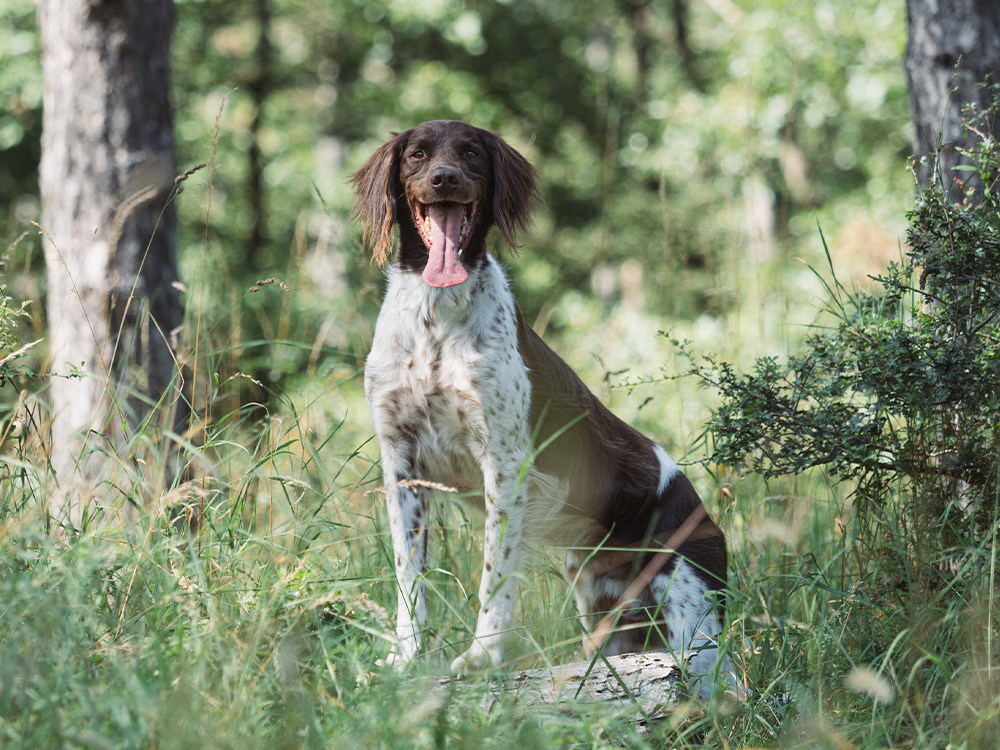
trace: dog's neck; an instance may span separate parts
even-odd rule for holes
[[[486,288],[495,286],[494,275],[503,279],[503,274],[495,260],[486,251],[478,255],[475,266],[466,266],[469,276],[467,280],[457,286],[438,288],[428,285],[421,276],[422,268],[414,268],[399,256],[389,271],[385,303],[391,303],[404,316],[412,316],[413,321],[425,326],[442,324],[451,325],[468,319],[476,310],[478,301],[492,292]]]

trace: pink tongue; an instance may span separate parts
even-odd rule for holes
[[[423,280],[431,286],[441,288],[450,287],[463,283],[468,277],[467,271],[462,264],[458,254],[458,243],[465,211],[464,206],[457,204],[431,204],[427,208],[431,226],[431,244],[428,261],[422,275]]]

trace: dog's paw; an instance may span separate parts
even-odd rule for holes
[[[394,648],[385,658],[376,660],[376,666],[385,669],[392,669],[399,671],[403,669],[413,660],[414,656],[408,656],[401,653]]]
[[[484,648],[477,643],[464,653],[455,659],[451,665],[451,672],[456,675],[462,675],[481,670],[494,667],[498,665],[500,661],[499,655],[494,656]]]

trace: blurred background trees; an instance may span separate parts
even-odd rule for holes
[[[936,2],[736,0],[494,0],[177,0],[172,52],[177,174],[204,163],[176,196],[179,297],[186,315],[173,352],[183,362],[195,419],[177,439],[189,468],[169,481],[127,483],[162,457],[162,432],[139,430],[125,452],[98,445],[126,477],[101,478],[104,508],[149,507],[123,538],[101,531],[50,564],[47,543],[21,542],[22,519],[49,499],[47,380],[18,372],[25,360],[37,372],[54,345],[44,305],[60,292],[44,269],[39,188],[44,83],[34,0],[5,0],[0,7],[0,235],[6,254],[0,286],[0,386],[0,428],[0,521],[8,522],[4,553],[10,661],[9,736],[88,726],[104,738],[116,723],[151,722],[176,741],[177,716],[217,716],[190,729],[301,737],[309,702],[355,743],[357,716],[390,738],[400,726],[398,693],[360,690],[356,675],[385,653],[377,633],[394,596],[385,579],[384,520],[369,493],[380,483],[359,376],[384,278],[368,261],[348,219],[352,197],[346,178],[390,133],[430,118],[460,118],[499,131],[538,166],[546,203],[509,273],[527,318],[623,418],[656,437],[680,460],[712,457],[691,475],[731,539],[733,635],[752,641],[754,711],[721,719],[724,746],[848,746],[939,746],[956,725],[954,747],[996,747],[995,552],[997,473],[997,373],[996,202],[958,206],[934,191],[911,213],[911,258],[904,259],[906,220],[916,194],[907,159],[938,138],[922,125],[958,121],[966,70],[992,70],[994,4],[968,1],[942,19]],[[477,553],[473,534],[448,534],[438,586],[442,644],[455,644],[470,633],[458,614]],[[551,610],[563,590],[543,562],[529,622],[545,623],[545,662],[558,661],[580,642],[574,625]],[[903,64],[909,10],[924,14],[909,48],[940,104],[910,119]],[[677,351],[657,339],[663,329],[686,341],[696,363],[726,362],[722,394],[678,373]],[[894,682],[866,698],[841,679],[868,665]],[[804,736],[773,715],[790,693],[803,708]],[[301,633],[322,631],[322,655],[299,660]],[[940,526],[921,548],[911,522],[919,512]],[[963,147],[994,180],[997,154]],[[786,464],[760,465],[768,441],[779,440]],[[195,546],[175,523],[181,512],[200,523]],[[93,105],[101,92],[96,79],[72,90]],[[970,34],[931,35],[936,25],[953,22]],[[283,664],[307,665],[300,691]],[[167,42],[155,26],[142,34],[150,49]],[[991,736],[980,744],[963,743],[964,732]],[[91,9],[139,4],[88,0]],[[219,664],[245,680],[218,680]],[[442,527],[476,525],[464,519],[443,519]],[[483,736],[498,737],[493,713]],[[826,245],[840,284],[828,274]],[[750,377],[739,370],[762,356]]]
[[[359,0],[259,0],[254,2],[180,0],[173,46],[177,149],[181,170],[214,159],[210,192],[204,175],[191,182],[203,191],[178,201],[181,278],[205,280],[194,309],[211,321],[229,321],[212,335],[239,342],[217,363],[224,375],[245,370],[267,387],[315,363],[314,352],[339,350],[361,358],[381,279],[362,256],[347,217],[351,197],[344,179],[388,133],[433,118],[461,118],[501,132],[532,159],[541,172],[546,205],[512,273],[528,319],[555,334],[616,304],[675,319],[726,316],[739,306],[741,271],[749,261],[766,272],[759,286],[780,309],[787,284],[772,282],[769,271],[792,255],[814,255],[816,221],[846,256],[894,254],[914,188],[902,165],[912,149],[901,60],[907,19],[897,5],[864,0],[843,14],[833,2],[793,4],[770,0],[743,7],[728,0],[596,3],[458,0],[370,3]],[[13,0],[4,6],[0,37],[5,56],[0,78],[0,206],[8,245],[37,218],[41,88],[34,8],[30,0]],[[18,294],[41,302],[47,291],[39,274],[41,242],[33,235],[15,246],[8,265]],[[291,300],[273,288],[247,293],[258,278],[312,281]],[[202,270],[200,252],[207,244],[213,261]],[[305,347],[281,344],[293,332]],[[248,378],[249,395],[265,396]]]

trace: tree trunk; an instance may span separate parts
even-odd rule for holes
[[[168,392],[177,377],[170,339],[183,320],[177,282],[176,215],[170,200],[176,169],[169,90],[169,46],[174,17],[173,0],[38,0],[44,78],[43,127],[40,175],[48,288],[50,395],[52,407],[52,464],[59,487],[51,506],[57,518],[78,524],[86,498],[83,491],[102,462],[99,451],[111,440],[118,448]],[[179,419],[176,409],[164,408],[162,418]]]
[[[247,87],[254,102],[254,115],[251,124],[251,138],[248,150],[249,168],[249,187],[252,221],[246,259],[252,264],[260,263],[258,252],[264,247],[266,228],[265,184],[263,174],[265,165],[260,144],[264,119],[264,106],[271,89],[271,13],[268,0],[255,0],[254,12],[259,28],[259,35],[256,52],[256,70]]]
[[[956,165],[969,165],[969,160],[958,153],[955,148],[970,147],[980,136],[963,131],[962,111],[967,105],[984,112],[992,101],[992,92],[979,86],[989,74],[993,82],[1000,83],[1000,3],[995,0],[907,0],[909,33],[905,64],[912,116],[915,128],[915,153],[918,159],[917,174],[921,190],[936,185],[958,202],[964,193],[977,202],[982,196],[982,184],[978,177],[969,172],[955,170]],[[1000,127],[993,123],[993,136],[1000,135]],[[934,164],[939,142],[941,146],[939,161]]]
[[[1000,121],[993,115],[980,119],[975,115],[988,113],[997,98],[993,88],[983,83],[1000,84],[1000,3],[995,0],[907,0],[908,20],[908,41],[905,63],[912,118],[914,123],[917,175],[921,191],[936,188],[953,204],[983,202],[984,187],[980,173],[960,168],[972,166],[974,161],[959,151],[974,152],[982,138],[1000,138]],[[965,523],[976,532],[973,516],[944,525],[943,520],[950,515],[955,518],[975,505],[975,491],[960,478],[942,488],[940,479],[932,476],[917,487],[913,536],[917,557],[926,571],[948,570],[957,557],[948,551],[965,547],[952,530]],[[937,426],[932,431],[931,463],[943,468],[950,455],[956,455],[955,435],[962,435],[966,429],[964,409],[936,408]],[[928,299],[926,307],[932,311],[939,305]],[[965,336],[963,327],[953,332],[953,337]],[[976,130],[967,128],[969,122],[976,122]]]

